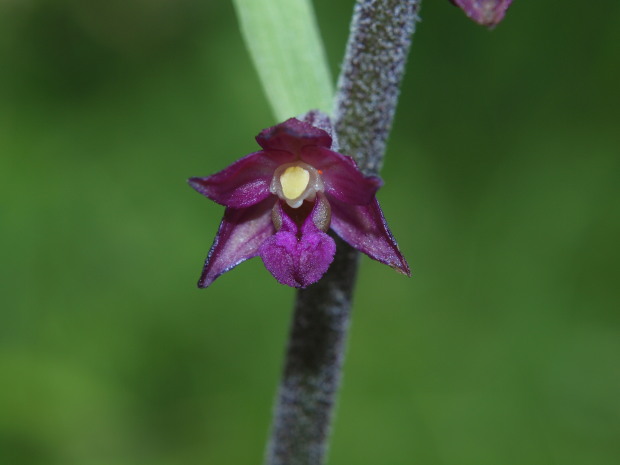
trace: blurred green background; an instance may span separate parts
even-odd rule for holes
[[[209,175],[256,148],[253,136],[274,122],[241,39],[231,5],[228,1],[168,0],[91,1],[1,0],[0,7],[0,465],[126,465],[261,464],[295,292],[277,284],[257,259],[245,263],[202,292],[194,286],[222,215],[222,208],[195,193],[184,183],[187,177]],[[388,153],[379,197],[393,231],[415,272],[410,280],[367,258],[362,261],[345,373],[330,452],[329,464],[388,465],[612,465],[620,461],[619,175],[620,171],[620,3],[602,0],[595,4],[515,1],[504,23],[491,32],[470,22],[446,0],[424,0]],[[316,0],[315,4],[334,77],[343,53],[353,1]]]

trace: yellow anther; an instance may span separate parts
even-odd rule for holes
[[[310,172],[299,166],[290,166],[284,171],[280,177],[280,183],[282,187],[282,192],[286,198],[293,200],[299,197],[304,192],[308,185],[310,177]]]

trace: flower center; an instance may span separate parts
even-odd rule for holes
[[[294,200],[302,194],[308,185],[310,177],[310,172],[299,166],[290,166],[280,175],[280,182],[284,196],[289,200]]]
[[[314,201],[317,192],[324,192],[324,185],[318,170],[307,164],[300,161],[293,163],[285,164],[278,167],[275,172],[270,187],[270,191],[288,204],[291,208],[299,208],[305,200]]]

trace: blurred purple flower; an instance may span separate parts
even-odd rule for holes
[[[388,228],[375,195],[381,184],[380,177],[364,176],[358,169],[353,159],[331,150],[332,138],[327,131],[293,118],[263,131],[255,138],[263,150],[250,154],[214,175],[189,179],[190,186],[212,200],[226,207],[223,219],[206,260],[198,286],[205,289],[219,276],[247,259],[260,255],[266,267],[280,283],[295,287],[305,287],[318,281],[327,270],[333,260],[336,246],[334,240],[325,232],[330,228],[350,245],[374,259],[389,265],[404,274],[410,275],[410,270]]]
[[[513,0],[449,0],[454,4],[463,10],[469,18],[478,23],[485,26],[492,27],[496,26],[504,17],[506,11],[511,4]]]

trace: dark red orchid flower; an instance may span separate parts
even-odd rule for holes
[[[493,28],[504,18],[506,10],[508,9],[512,2],[512,0],[449,0],[455,5],[461,8],[466,14],[470,18],[479,24]]]
[[[409,276],[410,269],[388,228],[375,195],[382,183],[379,177],[362,175],[352,158],[332,151],[332,138],[329,133],[306,122],[292,118],[280,124],[262,131],[256,138],[262,149],[243,158],[216,174],[206,177],[189,179],[189,184],[201,194],[226,207],[225,214],[205,263],[198,285],[201,289],[208,286],[219,276],[247,259],[260,255],[267,268],[280,283],[303,288],[318,281],[327,270],[333,259],[336,247],[334,240],[326,233],[330,228],[353,247],[374,259],[386,264]]]

